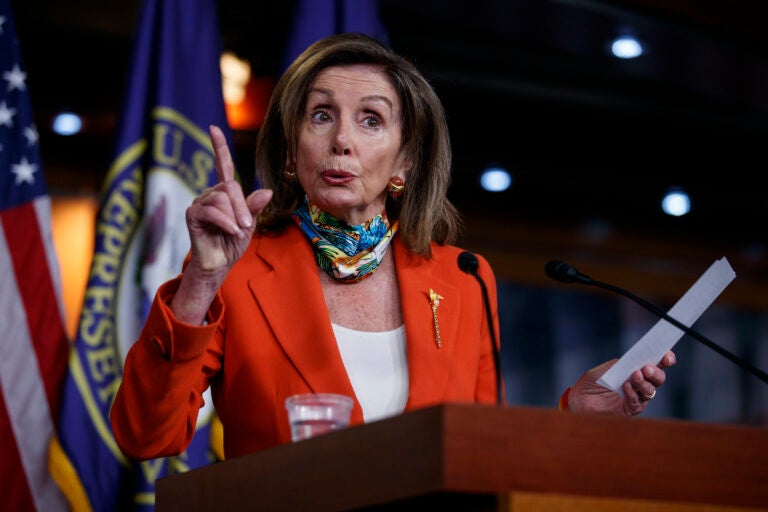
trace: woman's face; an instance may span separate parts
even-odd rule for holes
[[[400,101],[388,78],[378,67],[370,65],[332,66],[319,73],[308,93],[306,110],[300,123],[297,150],[295,160],[297,176],[309,200],[331,215],[352,225],[361,224],[384,211],[388,182],[393,175],[405,179],[405,168],[400,156],[401,142]]]

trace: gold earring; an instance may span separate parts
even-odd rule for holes
[[[404,182],[402,178],[395,176],[388,181],[387,190],[390,197],[394,200],[399,199],[402,195],[404,191]]]
[[[290,163],[285,166],[284,172],[284,177],[287,182],[292,182],[296,180],[296,167],[295,163]]]

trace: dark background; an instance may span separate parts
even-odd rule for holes
[[[393,48],[416,63],[433,84],[447,109],[455,155],[455,171],[451,197],[467,218],[465,244],[488,255],[501,275],[533,282],[544,281],[542,267],[549,258],[566,258],[601,276],[657,295],[679,296],[716,257],[727,256],[740,276],[726,300],[768,310],[765,220],[768,212],[763,183],[768,125],[768,8],[765,1],[515,0],[436,1],[380,0],[380,15]],[[114,130],[124,90],[139,2],[16,0],[13,4],[41,139],[45,171],[53,193],[98,193],[111,160]],[[250,61],[257,77],[278,77],[294,8],[294,1],[223,1],[219,2],[222,45]],[[647,54],[635,61],[618,61],[607,54],[607,42],[619,32],[630,30],[646,44]],[[512,189],[495,195],[480,190],[478,173],[490,161],[508,166],[516,178]],[[671,218],[660,213],[659,202],[667,187],[684,186],[692,193],[693,210],[687,217]],[[71,109],[86,115],[85,132],[71,138],[51,134],[47,122],[59,109]],[[249,172],[256,132],[236,132],[235,144],[241,170]]]

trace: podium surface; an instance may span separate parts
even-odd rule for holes
[[[450,506],[450,510],[512,510],[510,498],[516,495],[590,498],[590,510],[598,510],[600,500],[624,500],[635,504],[652,503],[654,508],[623,508],[627,510],[768,510],[768,429],[681,421],[562,413],[552,409],[461,404],[442,404],[229,460],[157,480],[156,512],[264,510],[277,511],[414,510],[429,506]]]

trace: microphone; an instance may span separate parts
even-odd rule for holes
[[[548,277],[564,283],[571,283],[576,282],[601,288],[620,294],[634,301],[683,331],[687,334],[759,378],[768,384],[768,374],[756,368],[745,360],[728,351],[695,330],[687,326],[644,299],[624,289],[595,280],[586,275],[579,272],[570,264],[558,260],[548,261],[545,267],[545,272]]]
[[[502,405],[503,401],[502,396],[502,378],[501,374],[499,350],[488,296],[487,288],[485,283],[478,273],[479,263],[476,255],[468,251],[464,251],[458,255],[458,266],[462,271],[475,277],[480,285],[482,292],[485,311],[488,325],[491,335],[491,341],[494,364],[496,376],[497,400],[497,405]]]

